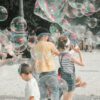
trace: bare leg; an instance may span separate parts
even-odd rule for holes
[[[82,81],[82,80],[79,76],[76,80],[76,87],[85,87],[87,85],[86,82]]]
[[[73,92],[67,92],[69,93],[64,93],[63,98],[63,100],[73,100]]]

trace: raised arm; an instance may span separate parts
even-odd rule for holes
[[[79,54],[79,58],[78,59],[73,57],[72,60],[73,62],[81,66],[85,66],[84,65],[82,54],[79,48],[73,48],[75,49],[73,50]]]

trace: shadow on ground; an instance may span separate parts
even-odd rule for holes
[[[80,95],[76,95],[74,98],[74,100],[100,100],[100,96],[93,96],[95,95],[88,96]],[[0,100],[25,100],[25,98],[23,97],[10,96],[5,95],[1,95],[0,98]]]
[[[80,95],[76,95],[74,98],[74,100],[100,100],[100,96],[91,95],[91,96]]]
[[[9,96],[5,95],[1,95],[0,98],[0,100],[25,100],[25,98],[23,97]]]

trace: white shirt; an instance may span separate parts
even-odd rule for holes
[[[32,95],[34,98],[34,100],[40,100],[40,93],[36,79],[33,77],[32,79],[27,82],[25,89],[25,99],[28,100],[29,100],[29,99]]]

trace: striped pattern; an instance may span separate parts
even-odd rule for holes
[[[66,72],[71,74],[75,72],[75,68],[74,64],[71,60],[71,55],[70,54],[66,52],[67,53],[63,52],[65,53],[61,53],[60,57],[59,57],[61,68],[63,72]]]

